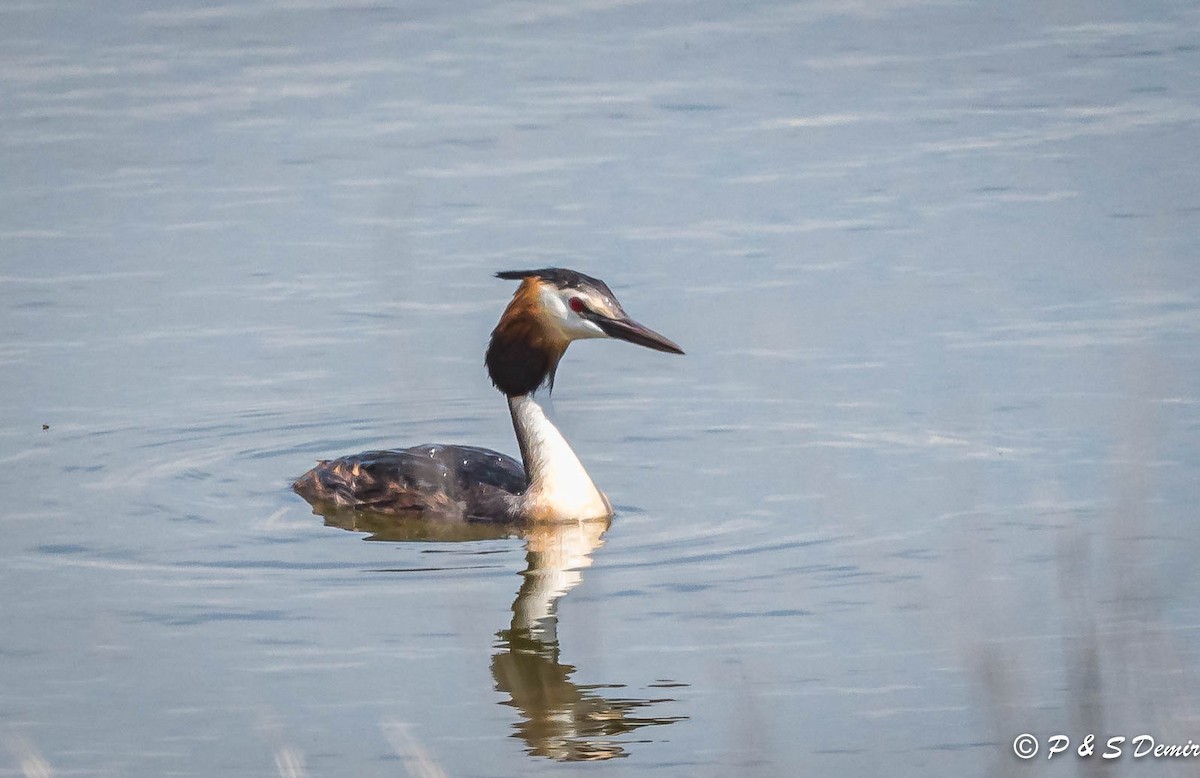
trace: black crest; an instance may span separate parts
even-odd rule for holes
[[[602,280],[569,269],[559,268],[545,268],[534,270],[504,271],[496,273],[496,277],[507,280],[522,280],[526,278],[533,277],[562,289],[590,289],[601,293],[610,298],[615,299],[611,291]]]

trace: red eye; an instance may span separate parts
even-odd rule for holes
[[[572,310],[577,313],[581,313],[585,310],[585,306],[582,300],[578,297],[572,297],[569,301],[569,305]]]

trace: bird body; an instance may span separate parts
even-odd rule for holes
[[[629,318],[603,281],[567,269],[549,268],[540,270],[501,272],[497,277],[522,281],[492,333],[484,362],[494,386],[506,395],[523,463],[497,452],[470,446],[428,444],[400,450],[374,451],[321,462],[295,482],[294,489],[313,505],[388,514],[417,515],[431,519],[504,522],[509,523],[611,517],[611,502],[596,486],[566,440],[533,397],[543,384],[552,387],[558,364],[571,341],[592,338],[617,338],[662,351],[683,354],[676,344]]]

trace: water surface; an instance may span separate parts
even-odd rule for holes
[[[1151,734],[1165,742],[1196,740],[1200,422],[1200,157],[1200,12],[1193,4],[761,3],[333,3],[269,0],[211,5],[16,3],[0,7],[0,478],[7,497],[0,519],[0,775],[455,775],[978,775],[1077,770],[1078,760],[1024,765],[1010,751],[1015,734]],[[485,340],[512,289],[495,270],[565,265],[606,279],[632,315],[682,344],[686,358],[597,341],[573,346],[559,372],[552,412],[619,512],[611,526],[456,536],[313,515],[287,484],[320,457],[439,440],[517,451],[503,403],[481,369]],[[1157,762],[1154,771],[1189,774],[1194,764]]]

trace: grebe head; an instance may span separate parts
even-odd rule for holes
[[[493,332],[486,356],[486,364],[493,383],[508,396],[528,394],[545,382],[552,386],[557,365],[568,345],[575,340],[593,338],[616,338],[664,352],[683,354],[682,349],[670,340],[631,319],[603,281],[568,269],[548,268],[537,270],[499,272],[496,277],[509,280],[520,280],[521,284]]]

